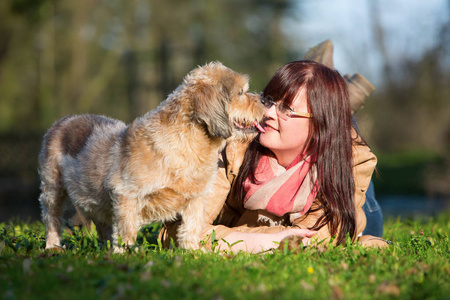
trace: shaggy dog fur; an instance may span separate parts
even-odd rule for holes
[[[198,248],[204,215],[205,200],[214,182],[217,169],[218,153],[224,146],[227,139],[246,139],[254,135],[264,112],[258,96],[248,93],[248,78],[216,62],[195,69],[188,74],[181,85],[156,109],[135,120],[128,126],[120,121],[97,115],[79,115],[66,117],[56,122],[45,135],[39,158],[39,168],[41,179],[41,194],[39,199],[46,231],[46,248],[61,247],[60,236],[65,198],[70,198],[72,202],[85,216],[93,221],[102,240],[111,239],[117,251],[119,235],[127,246],[134,244],[139,228],[152,222],[173,220],[179,213],[183,218],[178,234],[180,248]]]

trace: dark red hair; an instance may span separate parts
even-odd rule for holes
[[[315,157],[314,164],[317,169],[319,188],[317,198],[320,207],[312,209],[307,213],[323,209],[324,213],[310,229],[317,230],[328,224],[332,236],[336,235],[337,244],[344,243],[347,233],[354,239],[356,234],[356,215],[354,203],[354,188],[352,146],[352,118],[347,86],[341,75],[336,71],[316,62],[310,61],[295,61],[285,65],[276,72],[263,91],[262,96],[272,98],[276,103],[281,101],[283,106],[290,107],[300,89],[306,89],[308,110],[314,116],[310,119],[309,136],[304,148],[299,150],[299,155],[303,153]],[[242,187],[243,182],[247,177],[254,181],[254,172],[262,154],[267,154],[271,151],[259,144],[259,136],[249,145],[244,160],[237,178],[237,186],[234,194],[243,204],[244,191]]]

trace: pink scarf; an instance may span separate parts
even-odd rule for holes
[[[259,162],[255,172],[256,183],[252,183],[249,177],[243,183],[246,194],[244,198],[244,208],[251,210],[265,210],[277,216],[282,216],[287,213],[291,214],[291,220],[304,215],[310,208],[317,194],[317,180],[316,169],[311,167],[311,156],[304,159],[300,156],[286,168],[280,166],[275,158],[267,156],[263,156]],[[311,181],[311,173],[314,179]]]

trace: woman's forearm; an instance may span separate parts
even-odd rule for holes
[[[225,237],[223,240],[218,241],[218,244],[221,250],[231,250],[235,252],[241,251],[253,253],[257,253],[276,248],[278,248],[280,241],[289,236],[296,236],[303,237],[303,243],[307,245],[309,239],[317,232],[306,229],[290,228],[288,229],[274,233],[263,233],[233,232]]]

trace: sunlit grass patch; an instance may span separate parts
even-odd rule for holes
[[[343,247],[331,247],[327,250],[308,248],[291,251],[285,249],[266,254],[226,253],[161,249],[157,241],[158,225],[153,225],[140,232],[137,244],[124,254],[113,254],[109,246],[98,240],[94,228],[73,228],[63,234],[64,249],[60,251],[44,251],[44,228],[42,223],[20,223],[14,222],[0,224],[0,299],[44,298],[53,299],[123,298],[136,299],[160,298],[167,299],[290,299],[308,298],[321,299],[384,299],[388,298],[409,299],[445,299],[450,293],[449,278],[450,272],[449,237],[450,219],[448,213],[444,213],[437,218],[426,221],[388,220],[385,225],[385,237],[393,241],[392,246],[384,250],[366,249],[358,245]]]

